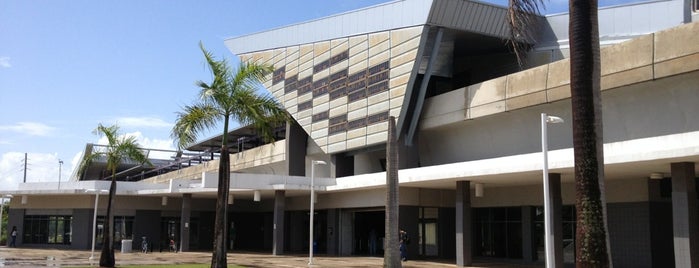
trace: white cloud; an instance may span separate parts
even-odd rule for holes
[[[59,174],[59,159],[55,153],[27,153],[27,163],[26,182],[30,183],[41,182],[58,182]],[[5,190],[15,190],[19,184],[24,181],[24,161],[25,153],[19,152],[8,152],[0,156],[0,170],[1,178],[0,189]],[[64,160],[64,164],[61,169],[61,181],[67,181],[71,174],[73,167],[67,167]]]
[[[31,122],[22,122],[12,125],[0,125],[0,131],[11,131],[34,136],[48,136],[52,133],[55,128],[41,123]]]
[[[12,67],[11,63],[10,62],[10,57],[0,57],[0,67],[4,68],[8,68]]]
[[[124,134],[125,136],[134,137],[138,141],[139,147],[149,149],[157,149],[162,150],[175,151],[172,139],[153,139],[143,136],[142,132],[136,131],[138,132],[133,132]],[[169,159],[175,153],[169,152],[152,151],[148,154],[149,158],[164,159]],[[104,145],[108,144],[106,137],[101,137],[97,142],[97,144]]]
[[[120,118],[116,118],[115,120],[119,126],[128,127],[142,127],[163,128],[167,128],[172,127],[172,124],[165,121],[159,118],[153,117],[122,117]]]

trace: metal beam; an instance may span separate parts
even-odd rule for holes
[[[443,34],[443,28],[439,27],[437,32],[430,56],[428,60],[427,67],[420,86],[419,93],[416,104],[413,114],[411,118],[411,122],[409,126],[408,133],[405,140],[406,145],[412,146],[415,133],[421,112],[423,106],[427,88],[431,76],[434,63],[436,61],[435,58],[437,57]]]

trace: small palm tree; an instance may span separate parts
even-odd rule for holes
[[[401,258],[399,251],[399,200],[398,159],[397,139],[395,123],[395,117],[391,116],[388,121],[388,136],[386,152],[387,161],[386,162],[386,205],[385,220],[384,261],[384,267],[393,268],[402,267]]]
[[[105,233],[103,236],[102,247],[100,258],[100,267],[115,267],[113,235],[113,206],[115,195],[117,189],[116,178],[116,171],[119,165],[123,163],[132,161],[141,164],[151,165],[145,153],[140,149],[135,137],[129,136],[119,136],[119,126],[113,125],[108,127],[100,124],[92,133],[107,138],[108,144],[104,152],[98,152],[90,151],[84,156],[79,168],[80,172],[84,172],[90,164],[98,159],[106,159],[107,164],[106,167],[111,174],[111,181],[109,193],[107,213],[104,227]]]
[[[576,187],[576,267],[610,267],[610,258],[604,191],[603,133],[602,122],[600,75],[600,54],[598,20],[598,0],[569,0],[570,77],[574,157],[574,168]],[[542,0],[510,0],[510,22],[514,36],[529,36],[526,32],[532,28],[532,14],[538,12],[538,7],[543,4]]]
[[[216,127],[219,122],[223,121],[223,127],[218,176],[219,180],[218,186],[216,212],[214,231],[214,249],[212,257],[211,267],[227,267],[227,261],[225,239],[227,235],[227,207],[230,182],[230,161],[228,147],[228,132],[230,121],[234,120],[243,125],[253,125],[260,134],[268,141],[274,140],[273,129],[288,119],[288,115],[278,102],[270,96],[256,94],[262,80],[274,70],[271,66],[248,63],[241,63],[237,70],[232,70],[225,59],[217,61],[200,42],[200,47],[208,64],[213,76],[213,81],[208,84],[199,80],[196,85],[200,87],[199,102],[189,106],[185,106],[183,111],[177,113],[177,119],[170,135],[176,140],[178,148],[182,149],[195,142],[197,136],[206,130]]]

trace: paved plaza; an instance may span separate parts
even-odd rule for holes
[[[53,267],[76,266],[90,266],[90,251],[72,250],[40,249],[14,248],[0,247],[0,267]],[[186,252],[174,253],[170,252],[136,253],[124,253],[116,252],[117,266],[137,264],[173,264],[196,263],[204,264],[210,262],[211,252]],[[273,256],[269,254],[255,253],[232,253],[228,255],[229,263],[253,268],[270,267],[307,267],[308,257],[303,255],[295,255]],[[314,267],[382,267],[383,259],[379,257],[330,257],[321,255],[314,257]],[[403,263],[403,267],[417,268],[422,267],[456,267],[453,263],[449,262],[410,260]],[[534,265],[522,265],[515,263],[475,263],[473,267],[542,267]],[[99,250],[94,257],[98,260]]]

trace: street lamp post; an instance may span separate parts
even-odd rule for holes
[[[93,217],[92,239],[91,255],[89,259],[90,261],[94,260],[95,241],[96,239],[96,228],[97,212],[99,199],[99,195],[102,193],[108,193],[108,191],[107,190],[87,189],[84,191],[87,193],[95,193],[95,201]]]
[[[59,159],[59,169],[58,184],[58,189],[60,189],[61,177],[61,172],[63,161]]]
[[[4,196],[0,197],[0,236],[1,238],[2,228],[2,221],[4,209],[4,206],[5,198],[7,198],[11,199],[14,196],[10,195],[2,195]],[[7,242],[6,243],[7,245]]]
[[[311,164],[311,175],[310,198],[310,203],[309,236],[309,260],[308,265],[311,266],[313,265],[313,242],[314,220],[314,208],[315,196],[314,187],[315,165],[325,165],[326,162],[319,160],[313,160]]]
[[[549,190],[550,187],[549,182],[548,159],[547,123],[563,123],[564,121],[559,117],[553,116],[549,116],[545,113],[541,113],[542,146],[543,162],[543,177],[544,199],[544,231],[546,268],[555,268],[555,259],[553,244],[554,246],[553,227],[553,219],[551,214],[553,206]]]

